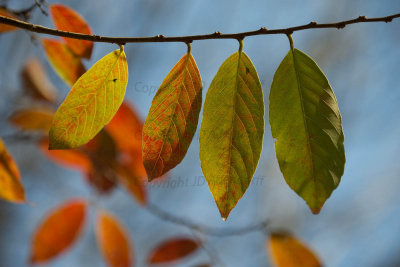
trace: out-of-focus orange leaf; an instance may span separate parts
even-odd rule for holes
[[[12,124],[18,127],[23,130],[40,130],[44,132],[48,132],[50,128],[55,112],[51,110],[44,108],[33,108],[29,109],[26,109],[15,111],[9,119]]]
[[[42,152],[50,159],[55,162],[64,167],[71,168],[81,171],[85,173],[90,173],[92,169],[92,165],[91,160],[86,154],[78,150],[48,150],[49,142],[47,137],[39,141],[39,146]]]
[[[269,251],[271,256],[272,262],[276,267],[318,267],[322,266],[319,260],[314,253],[301,242],[291,235],[287,233],[280,232],[276,232],[271,234],[269,241]]]
[[[86,203],[82,200],[71,200],[58,207],[48,215],[34,233],[31,246],[30,263],[42,263],[47,261],[56,256],[72,245],[72,244],[77,238],[82,229],[86,213]]]
[[[79,77],[85,73],[85,69],[82,63],[80,58],[73,54],[69,48],[65,44],[58,40],[52,39],[42,39],[42,44],[44,48],[45,52],[50,63],[59,76],[69,85],[71,86],[77,81]]]
[[[97,168],[93,167],[90,171],[90,172],[86,174],[86,178],[89,184],[91,185],[98,190],[99,193],[109,193],[116,185],[116,179],[117,181],[116,175],[113,171],[109,170],[104,170],[101,168]]]
[[[0,33],[7,32],[14,30],[18,29],[17,28],[13,26],[2,24],[0,24]],[[13,18],[15,19],[16,17],[8,12],[8,11],[3,8],[0,8],[0,16],[9,17],[9,18]]]
[[[197,250],[199,246],[198,242],[192,239],[188,238],[175,238],[166,241],[162,243],[154,249],[151,253],[148,258],[148,263],[154,264],[155,263],[168,263],[174,261],[179,260],[187,256]]]
[[[117,159],[117,151],[115,143],[112,137],[103,129],[86,145],[82,146],[81,150],[88,155],[92,162],[93,166],[89,173],[86,174],[86,176],[90,184],[91,184],[101,193],[105,193],[109,192],[116,185],[117,179],[117,175],[114,169]]]
[[[82,16],[72,9],[64,5],[58,4],[52,4],[49,9],[54,23],[57,29],[72,32],[86,34],[92,34],[91,30],[88,24],[82,17]],[[79,40],[68,38],[62,37],[66,42],[68,46],[77,56],[82,57],[89,59],[91,55],[93,47],[93,42],[88,41],[84,40]]]
[[[124,101],[113,118],[110,122],[106,127],[108,132],[112,135],[119,149],[128,153],[132,151],[142,151],[142,134],[143,122],[136,113],[132,106],[126,101]]]
[[[99,248],[104,258],[110,267],[127,267],[132,266],[133,262],[132,252],[131,247],[126,230],[116,218],[105,212],[101,212],[98,216],[96,231],[96,234]]]
[[[144,167],[142,159],[142,133],[143,123],[136,113],[132,106],[125,100],[111,121],[106,127],[107,130],[113,138],[119,150],[122,154],[121,159],[124,165],[129,166],[132,173],[141,180],[144,180],[148,177]]]
[[[132,169],[132,166],[127,166],[125,165],[119,166],[120,165],[116,166],[116,170],[118,174],[117,176],[120,183],[125,187],[127,191],[131,193],[138,202],[139,204],[143,205],[143,206],[147,204],[147,192],[145,187],[144,182],[141,177],[138,177]]]
[[[20,175],[17,166],[12,158],[8,152],[1,138],[0,139],[0,197],[5,200],[16,203],[22,203],[26,201],[25,196],[23,185],[21,183]]]
[[[27,60],[23,68],[21,75],[25,88],[29,90],[30,94],[31,92],[35,98],[53,103],[57,100],[58,96],[57,92],[53,84],[51,83],[41,62],[38,58],[32,58]]]

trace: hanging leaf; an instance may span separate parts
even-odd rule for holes
[[[125,93],[128,77],[128,72],[125,54],[122,50],[115,50],[101,59],[84,74],[74,85],[66,98],[57,111],[51,128],[49,133],[50,141],[49,149],[66,149],[75,148],[87,143],[110,121],[115,114],[122,103]]]
[[[0,198],[11,202],[18,203],[23,203],[26,201],[25,196],[23,185],[21,184],[21,180],[17,165],[16,164],[8,152],[1,138],[0,139]]]
[[[64,5],[58,4],[54,4],[49,7],[50,14],[57,29],[59,30],[85,34],[91,35],[92,33],[90,28],[87,22],[83,19],[81,15],[74,10]],[[68,38],[63,37],[67,45],[77,56],[86,58],[90,59],[93,47],[93,42],[84,40],[80,40]]]
[[[17,29],[16,27],[4,24],[0,24],[0,33],[12,31]],[[10,13],[5,9],[0,7],[0,16],[2,16],[10,18],[17,19],[14,15]]]
[[[53,84],[51,83],[41,62],[38,58],[32,58],[27,60],[21,73],[21,77],[24,83],[25,88],[36,98],[40,100],[45,100],[45,101],[53,103],[57,101],[58,95],[56,90]]]
[[[30,131],[35,130],[39,130],[44,132],[48,132],[50,128],[54,115],[54,111],[44,108],[29,108],[31,109],[26,109],[15,111],[9,119],[12,124],[20,128],[20,129]]]
[[[243,52],[239,51],[230,56],[219,69],[211,84],[206,97],[200,134],[200,157],[202,170],[224,221],[231,211],[248,188],[257,166],[261,154],[264,129],[264,106],[262,88],[255,68],[247,55]]]
[[[45,52],[50,63],[59,76],[69,85],[72,86],[76,82],[79,77],[85,73],[85,69],[80,59],[72,53],[70,49],[64,44],[60,41],[53,39],[42,39],[42,44],[44,48]]]
[[[306,201],[313,213],[318,213],[328,197],[338,185],[344,171],[345,157],[343,142],[344,138],[342,127],[342,121],[336,98],[325,76],[314,61],[301,51],[295,49],[289,51],[281,63],[274,76],[270,94],[269,113],[272,135],[276,140],[275,145],[276,153],[280,168],[287,183],[294,191]]]
[[[141,181],[148,177],[143,165],[142,154],[142,132],[143,124],[133,108],[129,103],[125,101],[122,104],[117,113],[106,127],[108,133],[112,136],[115,141],[120,153],[121,153],[120,159],[123,165],[129,166],[130,172]]]
[[[175,238],[166,241],[157,246],[150,254],[147,260],[149,264],[165,263],[169,263],[175,261],[180,260],[196,251],[199,247],[199,244],[195,240],[188,238]]]
[[[33,236],[31,250],[30,263],[43,263],[55,257],[72,245],[72,243],[76,240],[82,229],[85,217],[86,209],[86,203],[82,200],[71,200],[61,205],[51,212],[46,217],[36,230]]]
[[[43,154],[45,154],[49,159],[63,167],[75,169],[84,173],[85,174],[92,172],[92,165],[91,160],[86,154],[81,151],[73,149],[69,150],[48,150],[49,144],[47,136],[38,143],[39,147]]]
[[[133,262],[132,251],[131,246],[128,239],[128,235],[126,231],[123,227],[118,220],[109,214],[103,212],[99,214],[97,222],[96,233],[98,245],[101,252],[108,265],[111,267],[127,267],[132,266]]]
[[[192,55],[189,53],[182,57],[178,63],[173,68],[164,80],[153,99],[151,107],[143,128],[143,163],[147,173],[149,181],[161,176],[181,162],[185,155],[191,142],[197,127],[199,114],[201,108],[202,98],[202,84],[199,71]]]
[[[269,242],[269,250],[271,258],[272,264],[276,267],[321,267],[322,265],[319,260],[313,252],[298,240],[294,237],[286,233],[279,232],[275,233],[272,233]]]

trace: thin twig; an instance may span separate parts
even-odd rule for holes
[[[57,30],[38,25],[33,24],[16,19],[0,16],[0,23],[9,25],[30,31],[49,35],[65,37],[96,42],[114,43],[118,44],[148,42],[183,42],[188,43],[195,40],[218,39],[242,39],[249,36],[276,34],[282,34],[289,35],[297,31],[321,28],[332,28],[341,29],[350,24],[369,22],[391,22],[392,20],[400,17],[400,13],[383,17],[367,18],[363,16],[353,19],[339,22],[319,24],[316,22],[312,22],[302,25],[293,27],[278,29],[268,29],[264,27],[254,31],[229,34],[224,34],[217,32],[210,34],[173,37],[166,37],[162,35],[158,35],[153,37],[110,37],[104,36],[83,34]]]
[[[220,237],[234,236],[243,235],[253,232],[260,231],[265,232],[268,225],[268,221],[264,220],[258,223],[251,225],[238,228],[233,228],[229,229],[225,228],[217,229],[219,228],[214,228],[209,226],[201,225],[192,221],[177,216],[163,210],[151,202],[147,204],[146,209],[152,214],[158,217],[163,220],[168,221],[172,223],[177,224],[206,235]]]

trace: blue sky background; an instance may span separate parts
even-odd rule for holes
[[[390,23],[355,24],[342,30],[322,29],[297,32],[293,34],[295,46],[315,59],[327,76],[337,97],[342,116],[345,136],[346,164],[345,173],[339,186],[328,200],[319,215],[312,215],[304,202],[286,184],[281,174],[275,156],[268,120],[268,96],[274,72],[289,49],[287,38],[282,35],[257,36],[244,39],[244,50],[252,60],[258,72],[263,87],[266,106],[266,126],[262,156],[253,182],[226,222],[222,221],[207,185],[172,187],[149,187],[150,201],[174,214],[210,226],[224,228],[245,226],[268,218],[272,228],[283,228],[297,235],[316,251],[326,266],[400,266],[400,196],[398,192],[400,188],[400,81],[400,19]],[[192,1],[174,0],[70,0],[61,2],[74,8],[84,16],[96,34],[114,36],[190,35],[217,32],[230,33],[257,29],[262,26],[273,29],[302,24],[312,21],[330,22],[354,18],[364,14],[368,17],[383,16],[400,12],[400,0],[338,0],[334,1],[298,0],[255,0],[251,1],[213,0]],[[91,197],[89,190],[79,173],[56,166],[47,160],[32,144],[22,142],[7,145],[20,167],[28,198],[34,205],[16,205],[0,202],[0,266],[25,266],[32,232],[46,212],[71,197]],[[130,44],[125,47],[130,75],[126,96],[144,119],[149,109],[156,89],[172,67],[186,51],[185,45],[178,43],[159,44]],[[0,137],[14,131],[5,121],[14,109],[28,105],[21,97],[21,83],[19,73],[24,63],[29,57],[38,56],[44,61],[50,77],[64,97],[69,89],[56,75],[45,59],[41,46],[32,42],[30,34],[20,31],[0,35]],[[193,234],[185,228],[161,220],[136,204],[124,190],[116,190],[113,194],[100,200],[99,205],[110,210],[119,217],[129,230],[135,246],[136,266],[145,266],[146,255],[156,244],[169,237]],[[215,266],[269,266],[264,233],[255,232],[244,236],[223,238],[203,237],[206,247],[216,251],[218,259]],[[200,70],[204,84],[204,96],[213,77],[224,60],[239,48],[236,40],[206,40],[192,43],[192,52]],[[71,250],[51,262],[48,266],[105,266],[94,242],[92,213],[82,237]],[[188,179],[189,184],[202,175],[198,154],[198,131],[184,161],[171,172],[170,180]],[[90,66],[117,46],[97,43],[94,48],[92,59],[85,66]],[[179,265],[183,267],[210,262],[208,253],[200,251]],[[33,15],[31,22],[53,27],[51,21],[37,10]],[[7,1],[12,8],[28,7],[33,1],[16,1]]]

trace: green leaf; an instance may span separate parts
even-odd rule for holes
[[[199,114],[202,102],[202,84],[199,71],[192,55],[188,53],[181,58],[166,77],[157,92],[154,98],[143,128],[143,163],[150,181],[153,179],[161,176],[181,162],[185,155],[192,140],[197,127]]]
[[[255,68],[247,55],[243,52],[239,51],[230,56],[219,69],[211,84],[206,97],[200,134],[200,154],[201,166],[204,174],[222,217],[226,219],[248,187],[254,174],[261,154],[264,129],[264,106],[262,88]]]
[[[313,213],[318,214],[327,198],[338,185],[344,171],[345,159],[343,140],[342,121],[336,98],[325,76],[314,61],[300,50],[290,50],[279,66],[274,76],[270,94],[269,113],[272,135],[276,140],[275,145],[276,153],[280,168],[288,185],[300,196],[306,201]]]
[[[116,50],[101,59],[95,64],[84,74],[79,79],[74,85],[66,98],[57,111],[51,127],[49,135],[50,141],[49,149],[65,149],[76,148],[90,141],[113,117],[122,103],[124,97],[128,79],[128,72],[125,53],[121,50]]]

